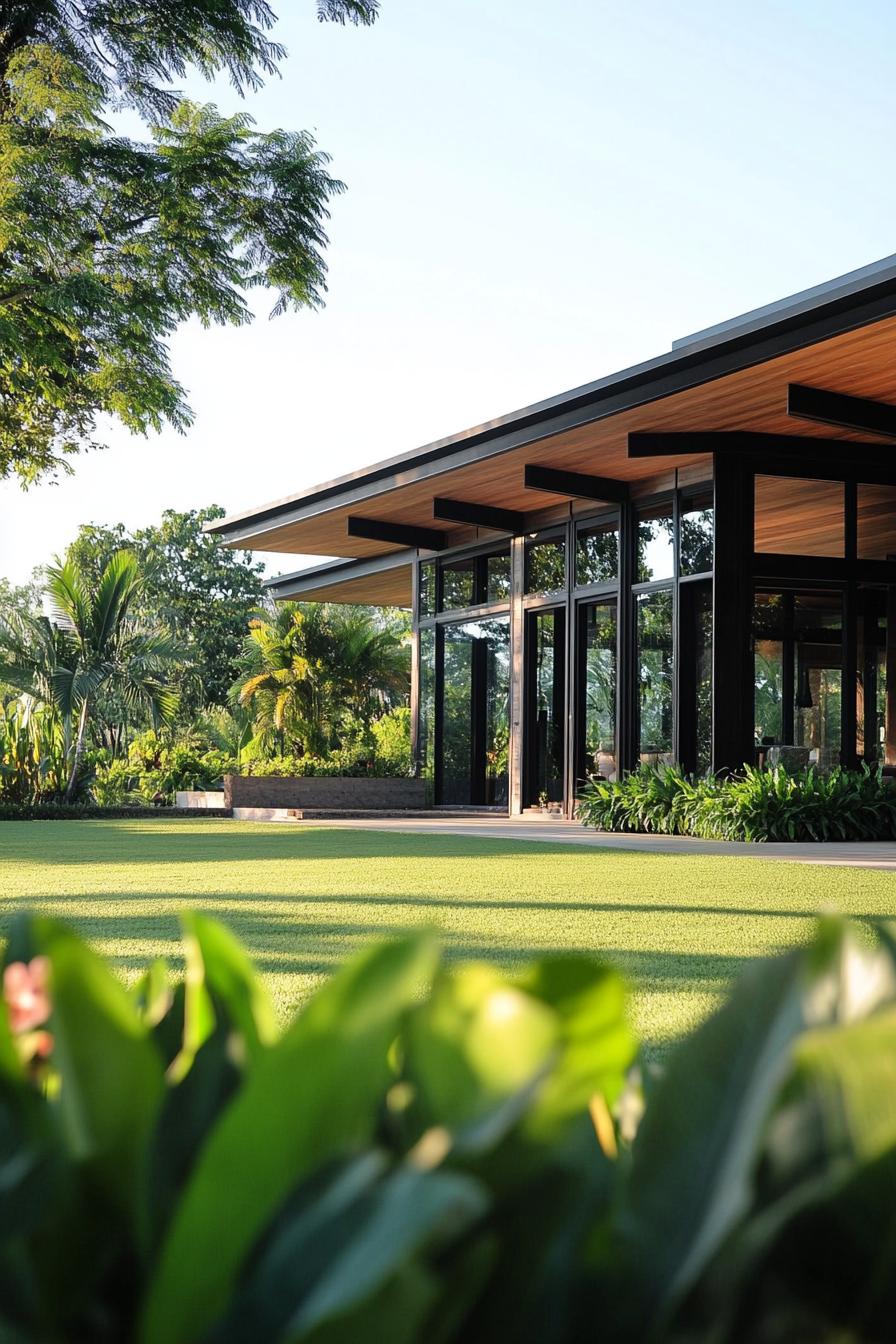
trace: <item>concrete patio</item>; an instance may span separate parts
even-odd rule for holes
[[[485,838],[523,840],[580,845],[599,848],[673,854],[741,856],[764,860],[896,870],[896,842],[849,842],[754,844],[743,842],[710,841],[678,836],[611,834],[587,830],[577,822],[560,819],[506,818],[478,815],[435,818],[431,814],[425,818],[366,818],[308,821],[314,827],[337,827],[422,834],[476,836]]]

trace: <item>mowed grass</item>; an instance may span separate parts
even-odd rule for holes
[[[71,923],[130,980],[156,955],[178,961],[178,910],[194,907],[213,914],[235,930],[265,975],[284,1020],[334,967],[361,945],[423,924],[437,927],[451,956],[485,958],[511,968],[541,953],[562,951],[594,953],[622,967],[632,985],[634,1022],[647,1041],[658,1048],[706,1015],[747,960],[794,945],[808,938],[816,912],[834,909],[860,918],[896,916],[896,877],[886,872],[733,858],[624,852],[561,844],[292,826],[253,825],[213,820],[161,820],[0,823],[0,935],[20,909],[39,909]]]

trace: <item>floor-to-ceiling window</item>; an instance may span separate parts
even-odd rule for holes
[[[657,765],[678,761],[688,772],[703,773],[712,766],[712,632],[713,502],[711,489],[705,487],[676,493],[665,499],[639,507],[635,517],[633,577],[634,643],[633,764]]]
[[[433,782],[434,800],[439,804],[461,806],[507,806],[508,796],[510,662],[510,548],[506,546],[424,563],[418,569],[419,674],[418,769]]]

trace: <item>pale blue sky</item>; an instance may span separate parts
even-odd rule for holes
[[[0,487],[0,573],[18,580],[68,542],[81,522],[147,524],[167,507],[190,508],[217,501],[233,512],[282,496],[659,353],[677,337],[895,251],[896,11],[879,2],[735,3],[578,0],[383,0],[381,21],[370,31],[319,26],[310,0],[281,0],[278,35],[291,51],[282,76],[248,104],[260,125],[312,128],[350,190],[333,207],[328,308],[269,322],[260,296],[258,322],[240,331],[185,328],[173,342],[174,363],[198,417],[191,433],[140,440],[113,429],[111,451],[78,459],[74,477],[24,493],[10,483]],[[224,110],[237,104],[228,87],[214,92]],[[271,568],[295,568],[303,561],[282,557]]]

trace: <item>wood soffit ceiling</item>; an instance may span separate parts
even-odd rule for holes
[[[435,495],[500,506],[538,515],[563,502],[559,497],[523,488],[523,468],[528,462],[626,480],[634,487],[676,469],[708,467],[708,457],[694,454],[662,459],[628,459],[628,432],[659,431],[740,430],[846,439],[857,436],[827,426],[789,418],[786,412],[787,383],[795,382],[884,401],[896,401],[896,317],[878,322],[616,414],[470,464],[443,470],[422,480],[401,481],[358,504],[326,506],[314,517],[278,524],[232,544],[264,551],[357,558],[386,554],[400,547],[347,536],[347,517],[352,514],[403,524],[439,528],[455,545],[469,539],[471,529],[433,521],[432,502]],[[378,576],[377,592],[382,591],[384,576]],[[686,475],[700,477],[700,469]]]

